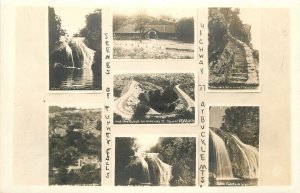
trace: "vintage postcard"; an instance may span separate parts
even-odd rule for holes
[[[102,50],[101,46],[102,38],[102,12],[100,8],[70,7],[52,7],[48,7],[49,55],[49,91],[98,91],[102,90]]]
[[[195,87],[195,73],[125,73],[123,74],[115,74],[113,78],[114,96],[114,114],[113,116],[114,124],[191,124],[195,123],[195,114],[196,104],[195,98],[196,94]]]
[[[48,108],[49,112],[48,113],[49,121],[48,125],[49,129],[49,185],[101,185],[101,178],[102,136],[102,109],[98,107],[84,106],[66,106],[58,105],[60,106],[53,105]]]
[[[208,4],[167,1],[144,1],[134,2],[130,0],[114,2],[82,2],[42,4],[15,4],[5,0],[1,6],[1,36],[3,31],[7,37],[1,39],[1,56],[4,60],[0,78],[6,78],[1,85],[1,98],[0,193],[51,192],[120,192],[124,193],[137,192],[189,192],[194,193],[203,191],[216,192],[244,192],[293,192],[297,180],[294,176],[297,170],[296,149],[298,120],[295,115],[296,81],[299,60],[293,58],[298,48],[294,46],[300,32],[300,26],[295,24],[298,9],[273,3],[268,4]],[[299,30],[293,31],[297,25]]]
[[[113,58],[116,59],[194,59],[194,16],[195,10],[189,9],[172,9],[150,8],[145,8],[137,9],[130,8],[126,9],[113,9]]]
[[[209,109],[209,186],[243,186],[258,185],[259,179],[259,141],[260,121],[259,106],[210,106]]]
[[[160,135],[137,135],[130,137],[115,137],[115,185],[118,186],[193,186],[197,185],[196,178],[196,137],[160,137]]]
[[[248,8],[233,8],[230,7],[226,8],[208,8],[208,74],[208,88],[212,90],[257,90],[260,86],[259,82],[260,78],[260,68],[259,55],[261,31],[260,28],[260,9]]]

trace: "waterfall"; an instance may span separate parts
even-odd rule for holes
[[[150,177],[149,173],[148,164],[143,157],[139,155],[140,156],[133,156],[131,161],[125,168],[126,173],[127,173],[130,178],[129,180],[135,179],[134,180],[139,182],[140,183],[149,183],[150,181]]]
[[[83,38],[73,38],[69,43],[70,46],[72,50],[73,56],[73,64],[75,60],[76,67],[81,68],[90,68],[93,63],[94,59],[95,51],[87,47],[83,41]]]
[[[127,174],[129,178],[129,185],[147,185],[145,184],[152,185],[169,185],[172,175],[172,167],[169,165],[165,163],[160,160],[157,153],[145,153],[147,154],[139,155],[135,155],[132,159],[130,163],[125,167],[125,171]]]
[[[72,50],[68,44],[67,43],[65,49],[66,47],[66,52],[69,56],[70,54],[70,56],[72,63],[72,68],[74,68],[75,67],[74,62]]]
[[[218,179],[228,179],[233,178],[232,167],[231,162],[229,158],[229,155],[224,142],[222,138],[217,135],[214,131],[210,129],[210,132],[211,136],[215,151],[216,159],[216,167],[215,172],[217,180]]]
[[[158,154],[154,153],[148,153],[146,156],[146,160],[148,163],[149,170],[150,176],[150,183],[156,185],[169,185],[172,175],[171,176],[172,169],[173,168],[169,165],[163,162],[159,159]]]
[[[237,146],[241,153],[244,166],[243,167],[247,169],[248,173],[249,174],[244,174],[247,175],[242,177],[249,178],[258,178],[259,166],[259,159],[258,155],[259,155],[257,148],[254,147],[250,145],[245,144],[235,135],[230,134],[233,138]]]

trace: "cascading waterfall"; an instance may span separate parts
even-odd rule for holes
[[[228,179],[233,178],[232,167],[231,162],[229,158],[229,155],[224,142],[222,138],[217,135],[214,131],[210,129],[210,132],[211,136],[215,151],[216,159],[216,178],[219,179]]]
[[[259,154],[258,149],[250,145],[243,143],[239,138],[239,137],[233,134],[223,131],[224,135],[227,133],[230,140],[229,139],[230,144],[225,144],[224,140],[216,133],[211,129],[210,130],[211,137],[215,151],[216,163],[215,174],[217,179],[228,179],[233,178],[233,172],[232,167],[235,166],[240,172],[239,174],[235,174],[245,179],[257,179],[259,176]],[[233,163],[231,163],[227,148],[233,148],[236,150],[232,151],[233,155],[230,155],[238,159],[233,159]]]
[[[66,44],[66,53],[70,55],[71,60],[72,64],[72,68],[74,68],[75,67],[74,62],[72,50],[68,44]]]
[[[148,166],[148,164],[142,156],[139,156],[139,158],[141,161],[142,166],[142,170],[144,181],[143,179],[144,183],[150,183],[150,176]]]
[[[257,148],[254,147],[250,145],[245,144],[235,135],[230,134],[233,138],[235,140],[236,144],[240,151],[243,158],[244,167],[247,168],[248,168],[248,174],[244,174],[248,176],[244,176],[244,177],[249,178],[258,178],[259,166],[259,154]]]
[[[150,182],[151,184],[160,185],[169,185],[171,178],[172,167],[169,165],[163,162],[159,159],[158,154],[154,153],[148,153],[146,157],[146,160],[148,164],[149,168],[150,178]]]
[[[126,172],[129,176],[129,183],[132,182],[139,182],[139,184],[144,184],[144,185],[148,184],[153,185],[169,185],[172,175],[172,167],[169,165],[165,163],[160,160],[157,153],[146,153],[148,154],[134,156],[132,160],[128,166],[126,166]]]
[[[75,53],[75,56],[73,55],[73,62],[75,57],[77,58],[77,65],[76,67],[84,68],[88,68],[91,67],[92,64],[94,59],[95,51],[87,47],[84,43],[82,38],[73,38],[69,43],[72,49],[73,53]]]

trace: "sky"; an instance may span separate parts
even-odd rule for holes
[[[211,107],[209,111],[209,127],[221,128],[220,127],[223,121],[222,118],[225,114],[226,107],[227,108],[229,107],[219,106],[213,106],[215,107]]]
[[[85,26],[85,16],[90,13],[95,12],[93,11],[97,8],[93,7],[54,7],[56,15],[60,16],[61,17],[62,29],[65,29],[69,35],[70,36],[72,36]]]
[[[136,7],[138,8],[129,8],[123,9],[125,8],[119,9],[115,9],[113,10],[113,14],[131,15],[135,15],[138,11],[142,10],[145,11],[148,15],[156,17],[162,15],[168,15],[178,19],[184,17],[193,17],[196,10],[184,8],[180,9],[176,9],[172,8],[173,9],[165,8],[166,9],[160,8],[151,8],[153,9],[141,8],[143,9]]]
[[[261,10],[258,8],[240,8],[240,17],[243,23],[251,25],[251,38],[252,38],[251,42],[253,46],[254,49],[260,50],[261,26],[260,27],[261,22]]]
[[[143,152],[150,149],[152,147],[157,144],[157,143],[159,139],[160,138],[156,136],[146,135],[144,136],[139,136],[135,137],[137,140],[137,144],[139,144],[140,145],[139,152]]]

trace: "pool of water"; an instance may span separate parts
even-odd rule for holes
[[[49,79],[50,77],[50,90],[101,90],[101,74],[99,71],[98,73],[94,71],[89,68],[77,69],[79,68],[57,68],[55,69],[51,69]]]

